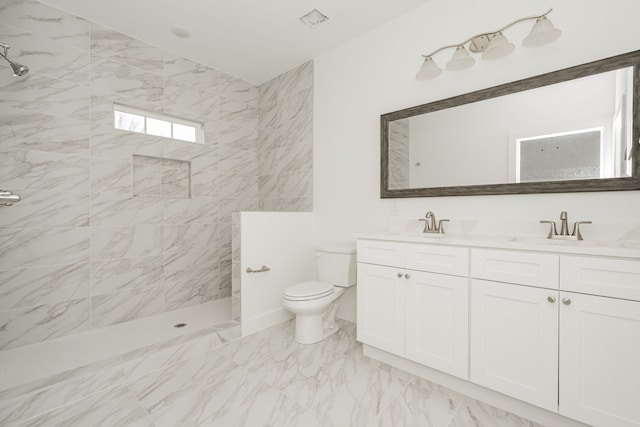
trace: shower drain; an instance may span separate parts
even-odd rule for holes
[[[178,323],[174,325],[174,328],[182,328],[188,325],[186,324],[188,323]]]

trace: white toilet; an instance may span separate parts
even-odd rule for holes
[[[318,281],[303,282],[291,286],[284,290],[283,306],[296,315],[295,330],[295,339],[298,343],[309,344],[318,342],[337,332],[339,328],[335,321],[335,316],[338,306],[338,300],[344,293],[346,289],[356,284],[356,245],[343,243],[326,243],[316,246],[315,251],[316,269]]]

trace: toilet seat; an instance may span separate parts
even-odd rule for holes
[[[334,287],[327,283],[315,281],[311,281],[307,282],[303,282],[292,286],[286,289],[284,293],[284,299],[292,301],[302,301],[318,299],[331,295],[334,291]]]

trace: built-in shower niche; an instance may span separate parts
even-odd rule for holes
[[[191,165],[189,161],[171,159],[138,155],[133,155],[132,164],[133,171],[132,190],[133,197],[157,197],[166,198],[187,199],[191,198]]]

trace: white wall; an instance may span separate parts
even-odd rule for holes
[[[284,308],[281,301],[285,288],[297,283],[314,279],[314,266],[312,228],[312,213],[300,212],[241,212],[239,216],[240,220],[240,258],[241,298],[241,318],[243,325],[243,335],[248,335],[294,316]],[[256,273],[246,273],[247,267],[259,270],[263,264],[272,269],[268,272]]]
[[[518,18],[544,12],[548,4],[508,0],[433,0],[422,7],[315,59],[314,132],[314,218],[316,239],[348,239],[354,232],[384,229],[392,209],[402,216],[422,218],[427,210],[434,210],[439,217],[455,219],[529,220],[536,221],[542,218],[555,218],[561,210],[567,210],[572,218],[592,219],[594,229],[602,221],[636,222],[640,208],[640,192],[622,192],[427,198],[385,200],[379,199],[379,116],[384,113],[639,49],[640,45],[640,28],[637,24],[640,7],[638,0],[616,0],[609,2],[573,0],[557,0],[550,18],[563,32],[562,37],[553,44],[533,49],[518,47],[509,57],[493,62],[478,60],[472,68],[458,73],[444,72],[437,80],[418,82],[413,78],[422,61],[420,55],[446,44],[458,42],[474,34],[498,28]],[[517,31],[507,31],[505,35],[518,45],[531,26],[522,23]],[[449,58],[450,53],[446,52],[435,58],[442,66]]]
[[[314,196],[316,236],[333,239],[348,239],[353,232],[383,229],[394,203],[400,215],[423,217],[428,208],[448,218],[496,218],[536,219],[552,216],[564,209],[577,216],[597,221],[615,219],[635,221],[640,204],[640,192],[627,192],[428,198],[392,200],[380,200],[379,192],[379,115],[387,112],[630,51],[640,48],[640,28],[635,21],[640,11],[640,3],[635,0],[618,0],[606,3],[563,0],[549,16],[564,33],[554,44],[534,49],[517,48],[511,56],[497,61],[479,61],[470,69],[458,73],[444,72],[436,81],[416,82],[414,76],[421,63],[420,53],[463,39],[473,34],[498,27],[519,17],[540,13],[546,6],[508,0],[491,0],[480,3],[468,0],[434,0],[419,9],[317,58],[315,64],[314,169]],[[445,52],[441,64],[449,59]]]

